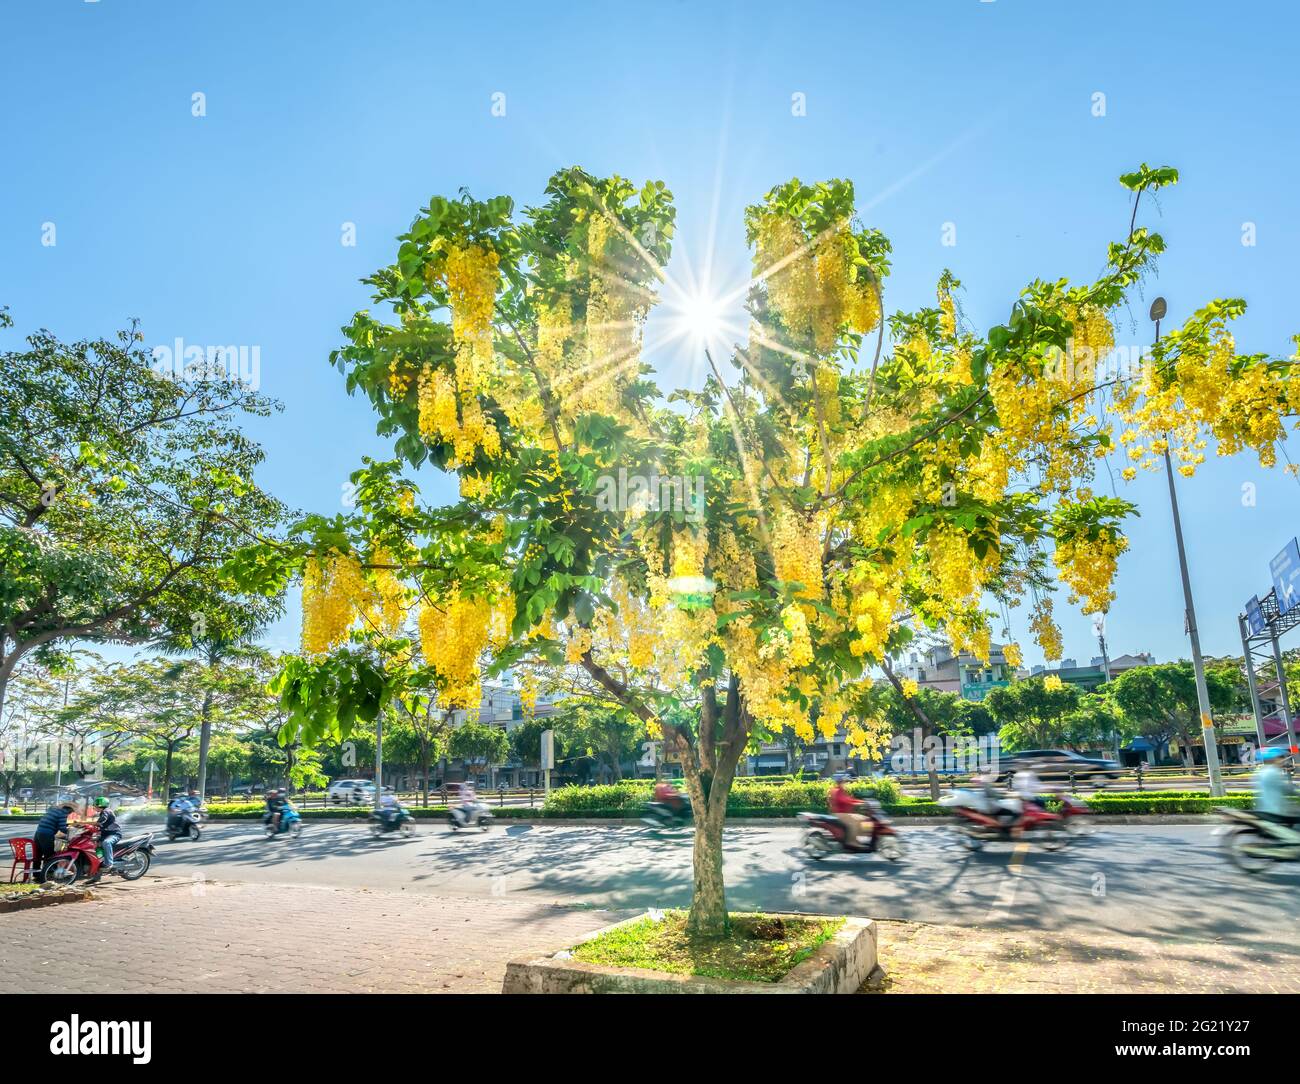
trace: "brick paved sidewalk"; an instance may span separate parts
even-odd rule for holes
[[[1300,956],[1290,942],[1291,932],[1278,930],[1278,940],[1267,949],[1251,949],[1224,940],[1206,942],[1162,935],[1158,930],[1132,935],[1106,930],[1079,930],[1068,933],[962,927],[886,920],[879,923],[880,962],[885,971],[884,991],[903,993],[978,992],[1031,993],[1214,993],[1227,992],[1300,993]]]
[[[0,915],[0,987],[9,992],[499,992],[508,959],[553,950],[626,915],[620,912],[575,909],[507,897],[459,899],[400,892],[157,878],[136,884],[97,887],[94,901]]]

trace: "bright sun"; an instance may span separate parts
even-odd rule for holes
[[[681,304],[680,319],[684,331],[696,339],[709,343],[719,338],[722,334],[726,320],[722,304],[718,298],[708,295],[701,294],[686,297]]]

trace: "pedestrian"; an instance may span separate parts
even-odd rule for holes
[[[68,818],[76,810],[76,803],[71,799],[65,798],[57,801],[48,808],[38,823],[34,832],[34,880],[38,883],[44,883],[44,866],[55,855],[55,839],[57,835],[67,835]]]

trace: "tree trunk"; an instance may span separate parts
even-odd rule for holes
[[[162,784],[162,795],[165,805],[170,799],[170,785],[173,757],[174,747],[174,743],[168,743],[167,747]]]
[[[211,713],[213,698],[213,691],[209,688],[205,693],[201,709],[200,742],[197,774],[197,788],[201,806],[206,796],[207,765],[211,735]],[[215,662],[209,662],[210,668],[215,666]]]
[[[723,872],[723,850],[722,839],[725,816],[711,814],[706,810],[697,810],[693,852],[693,890],[688,922],[690,932],[699,936],[722,937],[729,929]]]

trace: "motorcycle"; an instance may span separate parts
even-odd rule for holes
[[[88,827],[69,839],[66,848],[47,861],[42,872],[45,883],[61,887],[71,886],[83,877],[90,881],[97,880],[105,871],[131,882],[137,880],[147,872],[154,852],[153,833],[129,840],[121,840],[114,847],[114,865],[105,870],[102,851],[98,845],[98,829]]]
[[[200,826],[207,809],[193,809],[181,812],[169,814],[167,824],[167,834],[168,840],[173,842],[178,838],[187,838],[196,843],[201,838],[201,830]]]
[[[645,807],[641,817],[641,822],[655,829],[672,829],[682,827],[691,822],[692,814],[689,802],[684,801],[678,806],[659,801],[650,801]]]
[[[939,804],[952,812],[961,822],[962,841],[970,850],[979,850],[987,841],[1016,840],[1030,834],[1048,850],[1057,850],[1067,842],[1066,818],[1059,813],[1049,812],[1036,803],[1010,796],[992,797],[979,790],[962,789],[940,798]]]
[[[871,836],[865,844],[861,842],[847,843],[847,827],[835,815],[827,813],[800,812],[798,818],[804,825],[803,849],[809,858],[819,861],[834,852],[857,853],[874,853],[892,862],[903,858],[904,849],[896,830],[875,800],[866,800],[854,810],[870,822]]]
[[[1092,834],[1095,829],[1095,823],[1091,810],[1084,801],[1068,794],[1063,794],[1056,799],[1060,804],[1060,813],[1064,830],[1072,836],[1079,837]]]
[[[369,816],[369,825],[375,839],[392,832],[397,832],[406,837],[412,836],[414,830],[413,817],[405,806],[397,806],[390,812],[372,812]]]
[[[1300,824],[1277,820],[1253,810],[1221,808],[1217,811],[1224,817],[1228,825],[1220,834],[1220,843],[1230,860],[1243,872],[1254,874],[1262,872],[1272,862],[1300,860]]]
[[[265,839],[271,839],[279,835],[287,834],[296,839],[302,834],[302,820],[299,812],[290,805],[286,805],[280,810],[281,814],[278,829],[272,825],[272,816],[269,811],[263,816]]]
[[[448,809],[448,822],[454,832],[464,828],[478,827],[485,831],[489,828],[494,818],[483,803],[475,803],[470,806],[453,806]]]

